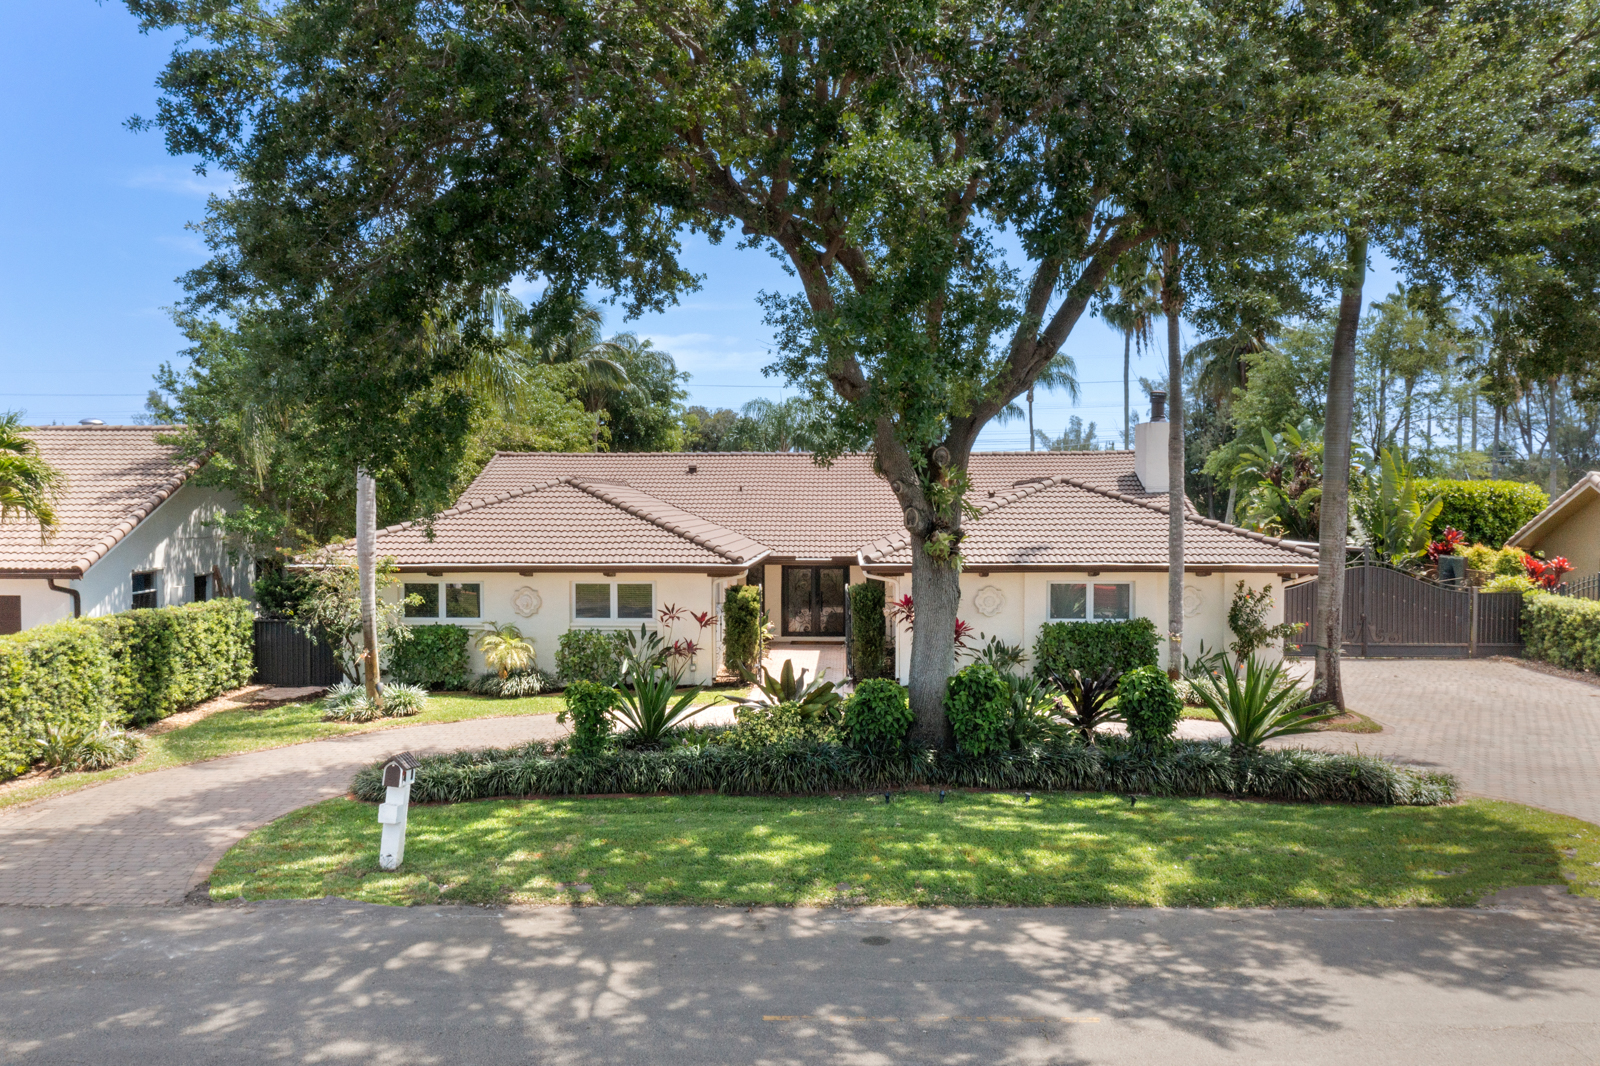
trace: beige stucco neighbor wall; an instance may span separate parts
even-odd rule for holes
[[[1542,550],[1547,558],[1561,556],[1567,558],[1575,576],[1587,576],[1600,572],[1600,495],[1587,493],[1585,502],[1552,524],[1536,539],[1521,545],[1527,550]]]

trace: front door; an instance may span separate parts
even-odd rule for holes
[[[845,632],[845,590],[848,569],[842,567],[809,566],[785,566],[783,570],[783,636],[843,636]]]

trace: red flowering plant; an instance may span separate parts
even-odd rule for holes
[[[1465,537],[1462,532],[1452,527],[1446,526],[1441,539],[1430,543],[1427,549],[1427,555],[1430,562],[1436,564],[1441,556],[1456,554],[1458,546],[1464,542]]]
[[[1572,568],[1565,556],[1547,560],[1540,560],[1530,555],[1524,558],[1524,565],[1529,577],[1540,587],[1548,591],[1553,591],[1560,587],[1564,574],[1571,571]]]
[[[914,620],[914,607],[912,595],[906,594],[891,602],[886,610],[890,620],[897,624],[911,625]]]
[[[958,655],[969,650],[967,641],[974,636],[975,631],[971,625],[957,618],[954,628],[954,645]]]

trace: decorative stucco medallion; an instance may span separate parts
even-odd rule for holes
[[[976,610],[985,617],[994,617],[1005,607],[1005,597],[1002,591],[993,585],[981,587],[974,595],[973,603]]]
[[[1189,618],[1198,616],[1201,612],[1203,605],[1203,596],[1200,589],[1192,585],[1185,585],[1183,592],[1183,609],[1184,617]]]
[[[515,591],[512,598],[512,605],[516,614],[522,617],[530,617],[537,614],[542,606],[542,598],[538,591],[528,586],[522,586]]]

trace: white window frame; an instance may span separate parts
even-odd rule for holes
[[[444,606],[443,590],[441,581],[407,581],[402,577],[400,592],[400,599],[402,603],[402,621],[408,624],[425,624],[438,621],[443,618]],[[406,585],[434,585],[435,591],[436,614],[432,615],[409,615],[404,613],[404,601],[407,594]]]
[[[628,580],[603,578],[599,580],[574,580],[569,583],[569,621],[572,626],[584,626],[598,628],[610,628],[631,627],[643,623],[654,627],[657,622],[657,583],[653,580]],[[618,617],[617,589],[620,584],[649,586],[651,599],[649,618],[622,619]],[[576,612],[576,588],[579,584],[588,585],[609,585],[609,616],[605,618],[579,618]]]
[[[1094,615],[1094,588],[1096,584],[1124,586],[1128,588],[1128,597],[1129,605],[1128,620],[1138,617],[1136,603],[1136,582],[1129,580],[1106,580],[1089,577],[1085,577],[1081,580],[1047,581],[1045,602],[1048,622],[1102,622],[1121,621],[1125,619],[1096,619]],[[1058,585],[1085,585],[1085,616],[1080,618],[1058,617],[1051,614],[1052,588]]]
[[[159,609],[162,605],[162,571],[159,567],[130,572],[130,609]],[[153,595],[155,601],[150,608],[137,608],[133,606],[136,601],[136,597],[146,593]],[[146,575],[150,577],[151,587],[147,590],[137,590],[134,586],[134,579]]]
[[[451,581],[445,580],[440,583],[439,596],[439,621],[450,624],[462,624],[482,621],[485,596],[484,584],[481,580],[475,581]],[[474,616],[449,616],[446,594],[446,585],[458,585],[476,584],[478,591],[479,613]]]

